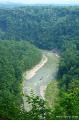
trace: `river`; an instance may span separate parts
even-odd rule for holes
[[[31,90],[37,95],[43,98],[44,100],[45,98],[44,94],[45,96],[45,91],[48,84],[53,80],[55,80],[56,75],[58,70],[59,56],[55,53],[47,51],[43,51],[43,55],[46,56],[47,60],[45,64],[37,70],[37,72],[31,77],[27,77],[28,75],[24,77],[23,87],[23,91],[25,95],[26,94],[30,95]]]

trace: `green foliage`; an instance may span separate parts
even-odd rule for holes
[[[53,120],[64,119],[63,115],[64,116],[70,116],[72,120],[76,119],[71,117],[74,115],[75,117],[75,115],[79,116],[79,7],[59,7],[45,6],[47,7],[39,6],[40,7],[35,6],[32,6],[28,7],[23,7],[7,9],[3,8],[0,9],[0,39],[4,41],[0,41],[0,116],[4,117],[9,118],[12,120],[31,120],[33,119],[40,120],[40,116],[42,117],[41,119],[49,120]],[[23,108],[21,112],[19,104],[22,102],[20,92],[21,94],[21,88],[20,86],[22,82],[22,75],[24,71],[29,69],[39,62],[38,61],[41,59],[41,53],[32,45],[27,42],[24,42],[20,41],[21,40],[27,40],[33,43],[39,47],[41,48],[48,49],[52,49],[59,50],[61,57],[58,74],[60,93],[59,105],[56,106],[54,111],[47,110],[44,106],[44,101],[40,99],[37,97],[32,96],[32,98],[28,97],[32,105],[32,110],[28,112],[24,112]],[[19,42],[13,41],[10,40],[19,40],[19,41]],[[11,41],[5,41],[5,39],[9,40]],[[58,114],[61,117],[57,117]]]
[[[3,39],[12,40],[29,40],[33,43],[39,47],[47,49],[51,49],[56,48],[58,49],[63,47],[62,46],[65,40],[68,41],[73,38],[73,39],[77,40],[75,39],[79,38],[79,7],[63,7],[43,6],[29,6],[24,7],[19,7],[10,9],[2,8],[0,10],[0,39],[5,40]]]
[[[63,110],[61,114],[67,116],[77,116],[77,120],[78,119],[79,113],[79,50],[77,46],[78,46],[78,42],[77,44],[72,42],[73,43],[69,42],[68,43],[66,47],[64,47],[65,52],[64,50],[62,53],[61,60],[60,62],[58,74],[58,78],[60,82],[60,107],[61,105],[60,109],[62,108]],[[72,118],[72,120],[75,120],[75,118]]]
[[[29,69],[38,63],[41,59],[41,52],[36,48],[32,45],[27,42],[19,41],[20,42],[16,41],[9,41],[3,40],[5,41],[0,41],[0,116],[7,116],[5,117],[13,119],[13,117],[17,117],[16,114],[19,114],[20,104],[22,104],[21,93],[22,89],[21,91],[21,86],[23,74],[23,72]],[[19,109],[16,109],[17,108]]]
[[[47,87],[46,89],[45,96],[46,100],[46,104],[47,108],[49,108],[54,109],[55,107],[58,103],[59,97],[58,98],[59,94],[58,81],[57,80],[53,80]]]

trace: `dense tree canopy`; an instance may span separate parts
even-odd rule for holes
[[[48,120],[57,120],[62,118],[63,119],[68,116],[70,116],[70,119],[74,120],[75,116],[79,118],[79,7],[64,7],[44,6],[26,6],[28,7],[8,8],[0,8],[0,62],[0,116],[4,118],[4,117],[9,118],[13,120],[32,120],[30,119],[39,120],[43,119]],[[29,69],[33,66],[38,63],[38,62],[41,58],[41,54],[39,50],[34,47],[33,45],[29,44],[26,40],[31,42],[35,44],[37,46],[44,49],[48,49],[52,50],[53,49],[58,50],[61,56],[61,57],[57,79],[59,83],[60,94],[59,99],[59,104],[54,108],[56,109],[52,112],[49,108],[49,110],[44,107],[44,101],[39,99],[38,97],[33,97],[35,98],[30,99],[33,106],[33,110],[28,113],[20,109],[19,110],[19,105],[22,101],[20,93],[21,93],[22,74],[25,70]],[[40,118],[40,115],[44,116],[42,117],[44,118]],[[40,105],[42,104],[43,106]]]
[[[15,40],[29,40],[35,44],[42,48],[48,49],[57,48],[61,48],[63,41],[68,40],[72,38],[74,39],[76,36],[76,38],[78,37],[79,29],[79,8],[77,7],[63,7],[45,6],[28,6],[26,7],[22,7],[10,9],[9,8],[7,9],[1,8],[0,11],[0,39]]]
[[[36,48],[32,45],[27,42],[19,41],[20,42],[16,41],[9,41],[3,40],[5,41],[0,41],[0,116],[8,116],[6,117],[14,116],[15,114],[17,109],[15,108],[19,108],[22,103],[21,95],[22,93],[22,87],[21,89],[22,85],[21,85],[22,83],[23,73],[24,71],[29,69],[35,65],[40,61],[41,57],[41,52]]]

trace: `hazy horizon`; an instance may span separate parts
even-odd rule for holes
[[[79,0],[70,0],[72,1],[68,0],[0,0],[0,3],[8,3],[8,2],[12,3],[10,2],[14,3],[27,4],[75,4],[73,5],[78,4],[79,4]]]

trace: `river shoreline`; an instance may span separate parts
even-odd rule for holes
[[[34,76],[35,76],[36,72],[41,68],[47,63],[48,59],[45,55],[43,55],[42,60],[39,62],[41,63],[39,63],[34,67],[30,70],[28,71],[26,71],[25,75],[25,79],[29,80],[30,79]]]
[[[38,96],[43,99],[46,99],[45,95],[46,89],[49,83],[50,83],[53,79],[54,81],[57,73],[58,67],[59,56],[55,53],[50,52],[52,51],[44,51],[42,52],[43,56],[42,54],[42,59],[36,66],[31,69],[27,71],[23,74],[23,92],[24,96],[26,95],[30,95],[31,91],[33,91],[33,93],[37,96]],[[24,104],[26,104],[25,100],[24,99]]]
[[[29,111],[30,106],[28,105],[28,103],[26,103],[26,98],[24,96],[29,93],[26,93],[26,91],[25,91],[25,82],[30,80],[31,78],[34,77],[38,70],[42,68],[47,63],[48,59],[47,56],[45,54],[43,54],[41,61],[30,70],[25,72],[23,76],[23,95],[24,95],[23,97],[24,109]],[[41,92],[41,89],[40,92]],[[43,94],[43,93],[42,93]],[[43,95],[42,95],[43,96]]]

